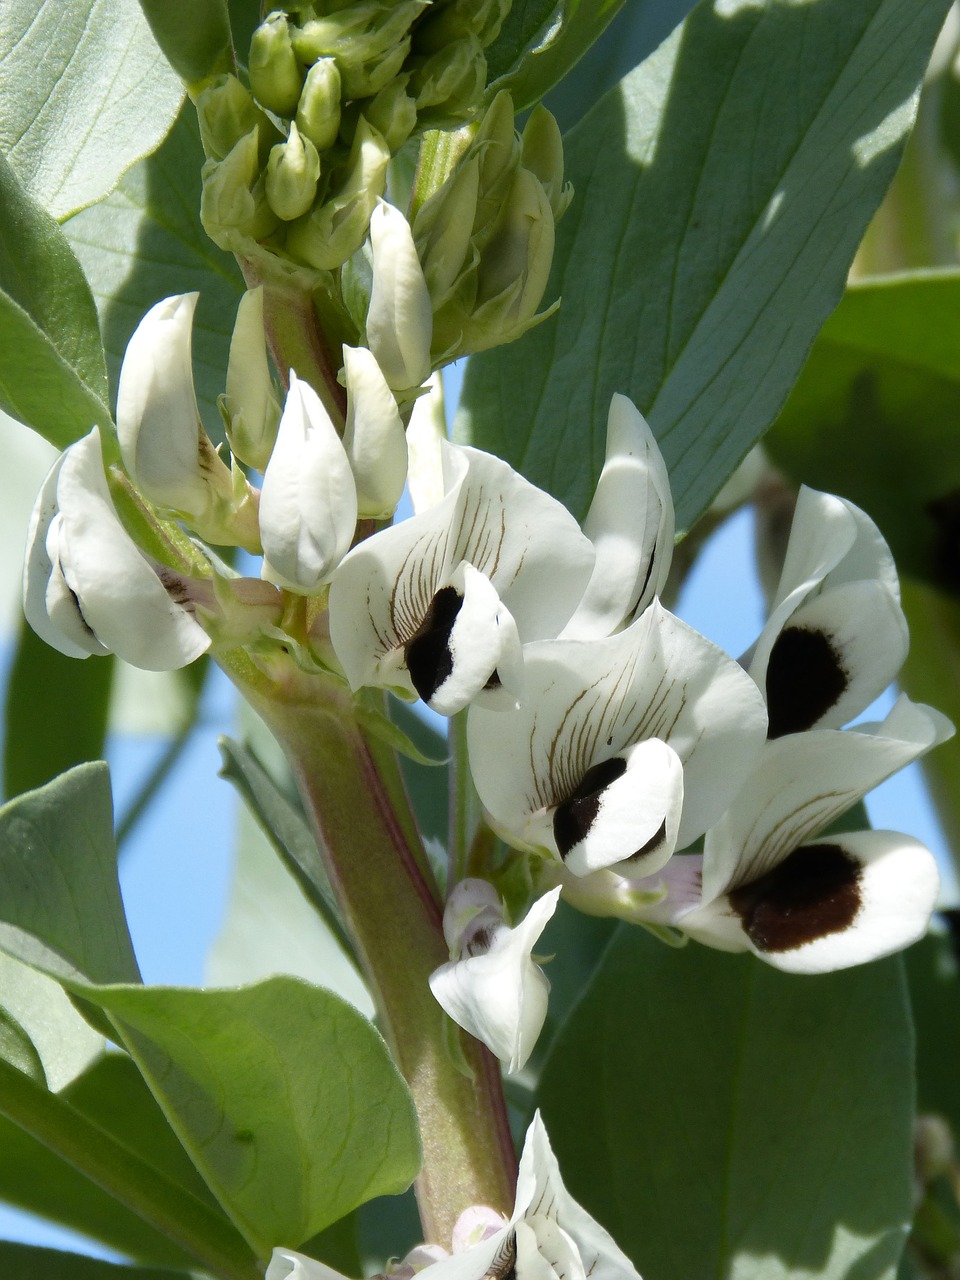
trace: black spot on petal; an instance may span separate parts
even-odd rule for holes
[[[493,926],[482,926],[473,933],[462,950],[464,957],[472,957],[488,953],[494,938],[495,930]]]
[[[828,635],[821,631],[787,626],[778,636],[772,648],[766,672],[766,694],[769,718],[769,739],[810,729],[838,702],[848,685],[848,675]]]
[[[753,883],[741,886],[729,894],[731,905],[740,916],[747,934],[758,949],[773,953],[789,951],[820,938],[843,931],[853,923],[861,907],[860,864],[838,845],[819,844],[798,848],[779,864]]]
[[[655,834],[628,858],[624,859],[622,865],[628,866],[633,863],[637,863],[648,855],[652,853],[662,844],[666,837],[666,820],[665,817]]]
[[[588,834],[598,813],[603,791],[626,771],[626,761],[620,757],[613,757],[589,768],[572,794],[556,808],[553,819],[553,830],[558,849],[563,859]]]
[[[439,590],[434,596],[418,630],[404,647],[404,659],[414,687],[423,701],[428,701],[450,675],[453,669],[453,657],[449,646],[450,636],[463,602],[462,596],[450,585]]]

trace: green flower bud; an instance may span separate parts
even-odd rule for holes
[[[334,58],[325,57],[318,60],[309,68],[296,111],[296,124],[302,135],[310,140],[319,152],[326,150],[336,141],[340,125],[341,113],[341,77]]]
[[[466,269],[448,300],[435,312],[433,336],[434,363],[481,351],[513,340],[551,313],[554,308],[540,314],[536,313],[548,281],[554,250],[554,222],[549,197],[535,176],[527,170],[518,167],[496,226],[475,267]]]
[[[295,123],[291,123],[288,141],[274,145],[270,154],[265,177],[265,186],[267,198],[274,212],[284,221],[292,221],[307,212],[312,206],[316,196],[320,170],[320,162],[317,150],[309,138],[301,138]]]
[[[311,64],[321,57],[334,57],[341,73],[344,97],[350,99],[371,96],[383,88],[400,70],[410,48],[409,31],[414,21],[427,6],[428,0],[361,0],[361,2],[305,23],[293,36],[294,47],[302,63]]]
[[[391,152],[395,154],[417,126],[417,111],[415,99],[406,92],[410,74],[404,74],[396,77],[368,103],[364,105],[363,115],[384,138]]]
[[[333,270],[342,265],[360,246],[366,237],[372,212],[385,187],[390,151],[381,135],[361,116],[357,127],[348,164],[347,177],[337,194],[289,227],[285,248],[291,256],[317,269]]]
[[[464,270],[476,256],[471,253],[471,240],[479,187],[479,160],[476,155],[460,163],[449,179],[425,202],[416,215],[413,228],[418,254],[435,309],[443,304]]]
[[[483,251],[478,272],[478,306],[492,300],[503,301],[509,295],[509,309],[503,314],[506,323],[522,323],[534,315],[545,291],[552,263],[554,244],[554,219],[548,195],[534,174],[523,168],[518,168],[494,234]]]
[[[483,118],[466,155],[476,155],[479,160],[479,192],[473,230],[474,240],[481,248],[492,233],[509,190],[519,161],[520,148],[515,129],[515,117],[512,98],[507,91],[501,91],[495,98]]]
[[[236,233],[260,240],[276,228],[278,219],[267,200],[260,168],[258,149],[258,130],[254,127],[237,143],[222,161],[206,161],[202,171],[201,220],[206,231],[216,243],[229,247],[229,242]]]
[[[476,37],[483,48],[489,46],[498,35],[504,21],[512,6],[512,0],[448,0],[443,5],[435,4],[430,16],[417,28],[416,39],[418,53],[433,53],[455,40],[467,35]]]
[[[245,463],[263,472],[270,457],[276,438],[281,412],[281,405],[269,370],[263,316],[263,288],[259,287],[246,292],[241,299],[231,340],[227,370],[225,395],[222,402],[228,439],[232,452]]]
[[[521,162],[524,168],[532,172],[546,191],[555,219],[559,219],[568,206],[573,196],[572,184],[563,184],[564,167],[562,138],[556,118],[539,103],[532,111],[522,134]]]
[[[265,158],[271,144],[281,136],[272,123],[256,104],[251,94],[234,75],[220,75],[199,93],[196,104],[202,144],[208,159],[223,160],[240,139],[254,128],[259,128],[262,157]]]
[[[472,115],[479,101],[486,81],[487,67],[481,46],[476,37],[467,34],[424,59],[414,60],[410,91],[415,95],[422,125],[433,127],[445,122],[452,122]]]
[[[281,11],[275,11],[255,30],[251,41],[249,57],[249,75],[253,93],[264,106],[282,116],[292,116],[296,108],[303,82],[303,73],[296,56],[286,15]]]

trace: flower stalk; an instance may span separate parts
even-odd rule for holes
[[[268,686],[253,687],[225,660],[225,667],[274,732],[286,752],[342,914],[376,1004],[382,1030],[413,1095],[421,1127],[424,1163],[415,1185],[425,1240],[449,1241],[457,1217],[469,1204],[484,1203],[506,1213],[514,1195],[516,1166],[497,1061],[475,1039],[463,1037],[463,1055],[473,1080],[454,1063],[447,1049],[443,1015],[429,990],[428,975],[449,958],[442,930],[442,910],[435,888],[424,873],[427,858],[419,843],[393,752],[369,742],[358,722],[352,697],[336,680],[304,679],[292,666],[273,671]]]

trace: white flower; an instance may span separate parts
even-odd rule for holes
[[[768,620],[750,656],[748,670],[767,695],[771,739],[813,728],[839,728],[865,709],[894,678],[906,657],[909,640],[906,621],[901,609],[896,570],[887,545],[869,517],[847,500],[804,487],[799,495],[781,577]]]
[[[654,436],[642,415],[626,396],[614,394],[608,413],[605,462],[582,530],[597,549],[595,567],[584,598],[564,630],[563,637],[579,639],[611,634],[643,611],[662,590],[669,572],[673,549],[675,520],[666,467]]]
[[[192,614],[172,597],[163,582],[168,571],[151,563],[137,548],[116,515],[103,469],[99,431],[95,429],[60,455],[43,484],[31,519],[24,575],[23,600],[26,619],[43,639],[68,656],[82,657],[112,651],[129,663],[150,670],[168,670],[188,664],[208,648],[211,641]]]
[[[453,714],[479,696],[496,703],[512,702],[519,688],[520,642],[557,634],[574,611],[588,581],[593,563],[593,549],[565,508],[493,455],[443,442],[446,495],[436,506],[364,541],[346,556],[333,578],[329,597],[331,641],[352,687],[382,684],[409,698],[418,694],[441,714]]]
[[[634,1266],[609,1235],[570,1195],[565,1187],[539,1111],[528,1129],[520,1161],[515,1203],[511,1218],[497,1227],[493,1212],[467,1208],[454,1232],[455,1252],[417,1271],[427,1280],[503,1280],[512,1275],[517,1280],[640,1280]],[[275,1248],[265,1280],[344,1280],[328,1266],[287,1250]],[[458,1251],[456,1246],[470,1240],[470,1227],[473,1235],[482,1237]]]
[[[361,516],[383,518],[392,514],[403,492],[407,468],[407,446],[403,424],[392,393],[375,358],[368,349],[343,346],[343,353],[347,403],[347,413],[343,439],[343,445],[349,459],[357,489],[358,511]]]
[[[560,890],[555,889],[534,902],[521,924],[511,929],[505,922],[502,905],[493,887],[483,880],[469,879],[456,884],[444,911],[444,931],[453,959],[430,976],[430,989],[446,1013],[460,1026],[483,1043],[514,1073],[527,1062],[545,1021],[550,984],[531,956],[535,944],[555,911]]]
[[[263,577],[295,592],[311,594],[327,580],[351,544],[357,520],[357,492],[349,460],[334,425],[314,389],[291,371],[289,388],[279,426],[277,440],[264,475],[259,504],[260,534],[264,552]]]
[[[366,321],[366,341],[391,388],[395,390],[418,389],[430,374],[433,317],[431,300],[408,222],[399,210],[381,200],[370,218],[370,237],[373,255],[373,284]]]
[[[575,876],[618,864],[625,875],[650,874],[717,821],[757,761],[767,731],[763,700],[750,678],[725,654],[654,601],[628,630],[593,641],[557,640],[528,645],[524,650],[524,696],[518,708],[491,713],[476,705],[468,715],[468,744],[471,769],[478,793],[496,830],[515,846],[560,859]]]
[[[953,734],[951,723],[938,712],[901,696],[883,723],[842,730],[817,729],[769,742],[757,770],[719,822],[705,835],[700,902],[692,909],[681,900],[671,922],[701,941],[725,950],[751,951],[777,968],[795,972],[821,972],[869,961],[905,947],[923,934],[936,901],[939,883],[935,859],[919,841],[891,831],[865,831],[823,836],[821,832],[881,781]]]
[[[204,524],[220,503],[230,503],[234,494],[230,470],[218,455],[202,426],[196,400],[191,362],[191,333],[198,294],[192,293],[166,298],[147,312],[128,343],[120,373],[117,404],[117,428],[123,462],[136,487],[153,503]]]

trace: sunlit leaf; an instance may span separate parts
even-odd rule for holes
[[[128,170],[111,196],[69,220],[64,229],[90,282],[100,315],[113,389],[127,341],[147,310],[164,296],[200,290],[193,340],[194,370],[201,410],[209,432],[222,439],[222,426],[215,400],[223,391],[229,341],[243,283],[233,258],[217,249],[206,236],[199,222],[200,174],[203,159],[194,107],[186,102],[169,136],[155,153]]]
[[[912,1044],[902,967],[896,959],[816,978],[786,976],[748,956],[721,954],[693,944],[677,952],[624,925],[591,986],[553,1047],[542,1078],[541,1097],[546,1123],[571,1192],[609,1228],[646,1280],[687,1280],[693,1276],[728,1276],[743,1280],[775,1280],[811,1274],[822,1280],[892,1277],[911,1210]]]
[[[139,981],[139,975],[127,927],[118,885],[109,771],[104,763],[83,764],[42,787],[14,799],[0,809],[0,872],[4,888],[0,901],[0,946],[11,954],[53,974],[107,981]]]
[[[5,0],[0,9],[0,146],[30,194],[58,220],[102,198],[130,165],[158,145],[174,119],[182,96],[181,86],[163,58],[138,6],[127,0]]]
[[[915,110],[918,85],[947,7],[943,0],[826,0],[815,3],[704,0],[660,49],[599,104],[567,137],[568,173],[579,193],[558,228],[557,258],[547,298],[563,296],[559,314],[516,343],[479,356],[468,367],[458,435],[499,453],[583,514],[600,464],[609,398],[615,390],[629,394],[650,418],[669,464],[680,526],[688,527],[776,416],[821,324],[839,299],[859,237],[892,176]]]
[[[0,407],[61,448],[88,432],[95,423],[109,424],[103,354],[94,304],[79,264],[57,223],[25,193],[8,162],[0,155],[0,202],[4,212],[0,228]]]
[[[160,47],[173,68],[188,84],[194,84],[219,71],[229,69],[227,63],[230,47],[230,25],[227,0],[140,0],[141,7]]]

